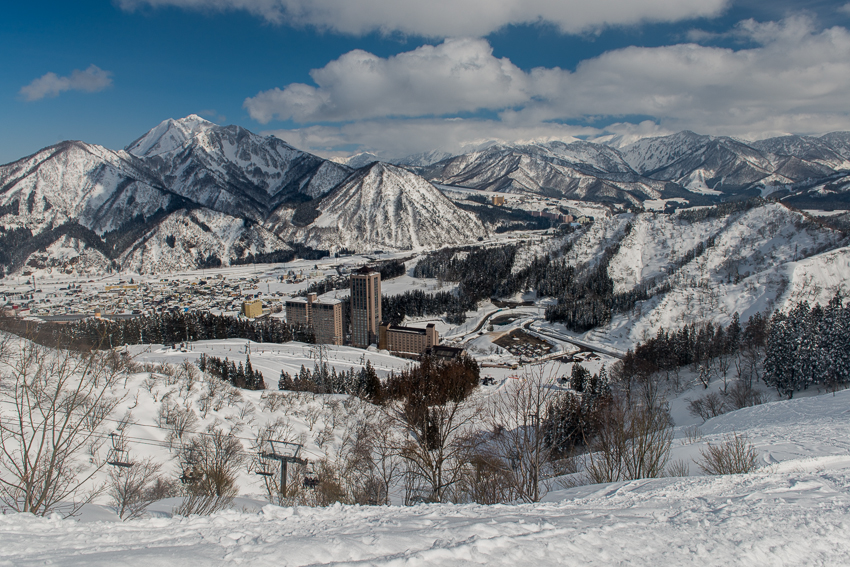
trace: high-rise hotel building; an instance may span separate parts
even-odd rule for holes
[[[344,337],[343,330],[343,319],[342,302],[334,298],[318,301],[316,293],[310,293],[304,298],[294,298],[286,301],[286,312],[287,322],[291,325],[296,325],[313,330],[317,344],[325,344],[342,345]]]
[[[380,273],[369,268],[365,267],[352,272],[350,285],[352,345],[356,347],[365,348],[374,343],[378,343],[379,326],[382,319],[381,302],[381,282]]]

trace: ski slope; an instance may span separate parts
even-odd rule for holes
[[[762,467],[757,473],[717,477],[697,476],[644,480],[581,487],[552,492],[539,504],[483,506],[442,504],[407,507],[367,507],[334,505],[328,508],[282,508],[242,498],[235,509],[206,517],[172,518],[167,515],[124,523],[108,521],[110,511],[92,506],[80,520],[9,514],[0,516],[0,565],[24,566],[50,564],[67,566],[162,565],[463,565],[850,565],[850,391],[766,404],[727,414],[704,423],[698,441],[682,427],[673,443],[673,459],[698,457],[700,448],[733,432],[746,433],[759,451]],[[165,501],[155,509],[168,510]],[[691,462],[691,476],[699,472]]]

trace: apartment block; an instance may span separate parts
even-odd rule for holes
[[[291,325],[298,325],[313,329],[318,344],[327,344],[342,345],[344,336],[343,323],[342,302],[335,299],[317,300],[316,293],[311,293],[305,298],[295,298],[287,300],[285,305],[287,322]]]
[[[242,303],[241,311],[243,315],[249,318],[253,318],[257,317],[262,316],[263,312],[261,300],[254,300],[252,301],[247,301]]]

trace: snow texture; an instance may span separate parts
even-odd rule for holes
[[[170,518],[162,517],[119,523],[38,518],[23,514],[0,515],[0,565],[170,565],[188,563],[195,565],[249,564],[254,565],[618,565],[846,565],[850,560],[850,465],[847,410],[850,392],[768,404],[727,414],[703,425],[703,438],[692,444],[682,432],[674,443],[674,455],[694,454],[707,443],[734,432],[746,432],[759,453],[763,469],[747,475],[650,479],[582,487],[548,493],[545,503],[489,506],[437,504],[408,507],[367,507],[334,505],[328,508],[282,508],[240,498],[244,511],[225,511],[209,517]],[[95,521],[109,514],[92,510],[88,517]]]
[[[339,246],[360,252],[386,248],[400,250],[431,248],[472,242],[486,234],[485,228],[473,215],[459,209],[435,187],[420,177],[405,170],[388,164],[376,163],[359,170],[320,202],[316,207],[322,213],[312,224],[302,229],[293,228],[290,233],[293,238],[318,248]]]

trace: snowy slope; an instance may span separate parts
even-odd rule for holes
[[[199,259],[218,258],[225,267],[234,259],[241,259],[248,255],[290,250],[289,246],[272,232],[255,223],[247,223],[242,219],[207,209],[188,210],[182,209],[167,216],[133,246],[120,257],[120,270],[146,274],[164,273],[195,268]],[[168,242],[173,239],[173,246]]]
[[[172,518],[162,517],[115,524],[101,521],[87,523],[19,514],[0,516],[1,560],[10,565],[62,564],[90,566],[124,564],[167,565],[190,562],[194,565],[244,564],[259,565],[565,565],[807,565],[844,565],[850,562],[850,444],[850,420],[845,419],[850,392],[774,403],[729,413],[704,424],[701,439],[691,444],[682,431],[674,443],[674,456],[698,455],[699,450],[733,432],[746,433],[757,449],[764,469],[747,475],[651,479],[581,487],[548,493],[545,503],[491,506],[442,504],[407,507],[334,506],[327,508],[284,508],[240,499],[247,511],[227,511],[208,517]]]
[[[662,277],[669,273],[674,265],[698,245],[719,232],[725,223],[725,219],[711,219],[700,222],[688,222],[672,215],[645,213],[635,216],[631,221],[632,229],[620,242],[620,249],[609,264],[609,274],[614,282],[614,293],[621,293],[629,291],[642,282]]]
[[[80,142],[63,142],[23,159],[0,167],[0,206],[8,212],[3,217],[3,226],[24,226],[37,232],[46,227],[55,226],[72,220],[100,234],[119,227],[128,220],[138,215],[149,216],[159,209],[168,208],[176,197],[164,190],[140,161],[130,154]]]
[[[794,158],[813,165],[817,164],[824,167],[824,171],[829,170],[850,169],[850,161],[842,155],[840,149],[835,147],[830,143],[831,139],[840,144],[841,137],[839,133],[832,133],[819,138],[807,136],[784,136],[753,142],[751,146],[767,154],[774,156],[774,161],[780,161],[784,158]]]
[[[335,158],[331,160],[337,163],[343,164],[351,168],[356,169],[381,160],[377,155],[367,152],[363,152],[344,158]]]
[[[416,167],[426,167],[436,163],[453,157],[455,154],[439,150],[431,150],[433,151],[424,152],[407,156],[401,158],[390,160],[391,163],[398,165]]]
[[[673,163],[686,156],[702,149],[712,138],[708,136],[699,135],[689,131],[683,131],[669,136],[646,138],[640,140],[621,149],[622,158],[636,171],[645,174],[661,169]]]
[[[707,193],[713,190],[734,192],[756,185],[783,185],[827,177],[835,172],[850,169],[846,154],[846,136],[841,133],[828,134],[820,138],[801,136],[785,136],[753,142],[747,142],[727,137],[704,136],[685,131],[673,135],[640,140],[621,149],[624,159],[637,171],[654,179],[675,182],[693,191]]]
[[[318,203],[316,207],[321,213],[312,224],[302,228],[291,226],[288,233],[290,237],[314,247],[340,246],[359,251],[367,251],[384,248],[399,249],[418,249],[470,242],[486,234],[486,230],[473,215],[459,209],[435,187],[420,177],[396,166],[380,163],[375,163],[358,171]]]
[[[825,303],[842,284],[842,278],[850,277],[842,249],[833,250],[844,242],[843,234],[809,221],[804,215],[777,204],[770,203],[745,211],[722,217],[693,222],[682,218],[683,212],[670,216],[644,213],[632,220],[632,232],[621,240],[619,250],[609,264],[609,273],[617,292],[629,291],[639,283],[670,284],[671,289],[637,305],[632,312],[614,315],[610,324],[586,333],[586,339],[609,344],[626,351],[647,336],[654,336],[659,328],[674,329],[689,323],[708,320],[726,325],[735,311],[744,320],[756,313],[783,307],[800,298],[817,298]],[[702,254],[684,263],[679,260],[701,243],[707,243],[709,237],[714,237],[714,246],[708,246]],[[619,226],[607,221],[597,229],[598,234],[615,234]],[[600,235],[587,242],[601,240]]]
[[[850,159],[850,132],[833,132],[820,137],[824,141],[835,151],[845,159]]]
[[[196,115],[193,114],[181,119],[167,119],[129,145],[125,150],[133,155],[147,157],[175,151],[197,134],[216,127],[216,125]]]
[[[655,199],[661,196],[665,184],[642,178],[633,171],[614,148],[585,142],[551,142],[546,144],[519,146],[494,145],[484,149],[448,159],[422,169],[422,173],[426,178],[442,184],[511,193],[529,193],[600,202],[638,203],[648,198]]]

